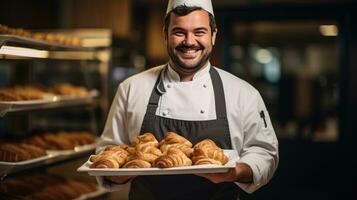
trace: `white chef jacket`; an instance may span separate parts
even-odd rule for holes
[[[240,157],[239,162],[245,163],[249,165],[253,172],[253,182],[248,184],[244,183],[235,183],[244,190],[249,193],[253,192],[268,182],[274,174],[278,164],[278,142],[267,111],[263,101],[258,91],[249,84],[241,79],[223,70],[216,68],[222,80],[224,89],[226,106],[232,147],[237,150]],[[162,65],[148,70],[128,78],[120,84],[111,106],[101,139],[105,140],[105,144],[129,144],[135,137],[139,135],[149,99],[154,86],[160,72],[166,65]],[[156,115],[168,118],[183,120],[193,120],[195,121],[216,119],[215,101],[213,88],[209,71],[211,66],[210,64],[195,74],[192,81],[184,82],[180,82],[180,76],[169,66],[162,75],[164,85],[166,92],[161,96],[157,110]],[[114,190],[123,187],[120,185],[103,185],[109,189]],[[260,115],[261,110],[265,113],[265,121]],[[102,179],[98,177],[99,184],[103,184]]]

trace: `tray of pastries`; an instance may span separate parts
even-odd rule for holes
[[[6,197],[8,197],[4,199],[24,199],[28,200],[55,199],[80,200],[97,197],[107,192],[108,191],[98,186],[94,181],[90,181],[75,177],[66,177],[58,175],[51,173],[37,173],[21,177],[8,179],[4,180],[0,186],[0,197]]]
[[[189,141],[183,137],[173,132],[168,132],[160,142],[156,140],[155,136],[151,133],[146,133],[135,138],[130,145],[125,144],[117,145],[112,145],[106,146],[104,150],[98,154],[90,156],[87,162],[77,169],[77,171],[90,173],[88,175],[99,176],[126,175],[152,175],[175,174],[213,173],[227,172],[230,168],[234,168],[239,158],[238,154],[236,150],[225,150],[216,145],[214,141],[207,139],[201,141],[194,145]]]
[[[1,175],[7,174],[11,172],[16,171],[30,167],[48,163],[53,159],[63,158],[78,154],[84,153],[89,151],[93,151],[100,143],[100,140],[94,136],[94,134],[84,131],[59,131],[57,132],[48,132],[37,134],[18,140],[9,142],[8,141],[0,142],[0,167]]]

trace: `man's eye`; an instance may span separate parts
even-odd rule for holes
[[[185,34],[182,32],[175,32],[172,34],[179,36],[183,36]]]
[[[199,31],[194,33],[196,34],[194,35],[198,36],[202,36],[206,33],[203,31]]]

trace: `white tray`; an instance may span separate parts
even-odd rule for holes
[[[128,168],[110,169],[103,169],[89,168],[92,162],[88,161],[76,170],[82,172],[88,172],[89,175],[94,176],[104,176],[127,175],[158,175],[181,174],[185,174],[208,173],[220,173],[227,172],[230,168],[234,168],[239,158],[238,154],[236,150],[224,150],[225,154],[229,157],[229,162],[222,166],[216,165],[198,165],[182,167],[167,168],[163,169],[159,168],[139,168],[133,169]]]

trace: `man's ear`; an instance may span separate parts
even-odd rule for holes
[[[214,46],[215,45],[216,37],[218,30],[219,29],[215,28],[212,33],[212,45]]]

